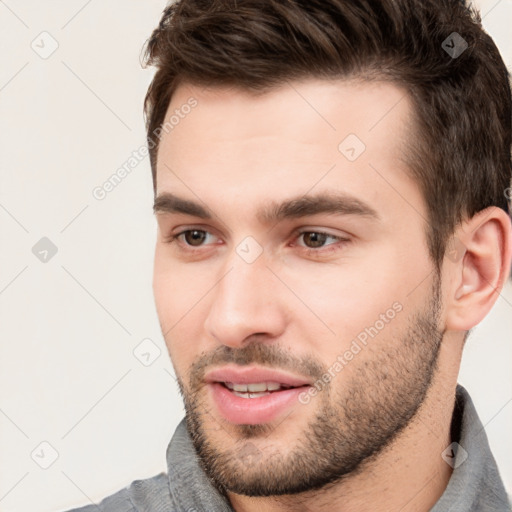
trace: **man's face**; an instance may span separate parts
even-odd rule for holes
[[[158,316],[185,402],[188,427],[205,468],[221,489],[252,495],[287,494],[321,486],[351,472],[390,442],[407,424],[424,400],[434,372],[441,335],[438,330],[439,290],[426,244],[426,207],[418,187],[409,175],[400,146],[409,135],[412,106],[405,92],[392,84],[311,80],[284,86],[259,96],[228,88],[206,89],[183,84],[176,90],[166,117],[186,112],[161,139],[157,169],[157,197],[173,194],[160,202],[157,217],[159,226],[153,283]],[[198,102],[194,108],[183,108],[192,96]]]

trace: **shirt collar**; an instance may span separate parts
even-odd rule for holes
[[[479,418],[471,398],[463,386],[458,384],[452,422],[452,438],[460,447],[454,446],[455,457],[452,463],[454,468],[447,487],[431,512],[463,511],[494,512],[510,511],[510,504],[495,461],[491,451],[485,429]],[[445,457],[452,454],[446,452]]]

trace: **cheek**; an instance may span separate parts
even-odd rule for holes
[[[176,373],[188,388],[190,376],[188,373],[189,368],[197,358],[200,352],[199,348],[195,342],[197,339],[197,335],[188,329],[181,329],[177,326],[166,338],[166,344],[174,368]]]
[[[198,355],[200,351],[199,343],[202,338],[202,328],[206,314],[207,302],[205,298],[213,283],[189,266],[181,265],[175,261],[171,262],[156,251],[153,279],[153,289],[156,309],[164,338],[173,364],[180,375],[182,375]]]
[[[153,281],[153,289],[156,307],[160,322],[165,324],[167,330],[178,323],[185,321],[187,317],[194,316],[197,305],[206,294],[211,286],[201,273],[197,272],[191,266],[183,265],[165,256],[165,251],[157,249],[154,266]]]
[[[384,313],[395,301],[400,300],[403,295],[397,274],[398,270],[390,265],[385,265],[382,259],[375,261],[361,259],[356,262],[354,258],[335,265],[311,265],[307,268],[295,269],[282,269],[280,274],[296,297],[289,294],[290,303],[294,302],[297,313],[301,310],[306,313],[308,309],[339,335],[359,329],[371,321],[375,321],[380,313]],[[306,319],[304,315],[297,315],[296,319]],[[305,314],[309,321],[311,315]]]
[[[324,363],[332,364],[338,355],[349,349],[353,340],[359,336],[362,341],[394,343],[394,333],[399,329],[410,313],[415,311],[422,304],[424,289],[410,295],[411,290],[426,276],[413,272],[395,255],[379,251],[379,258],[371,258],[347,261],[340,265],[310,267],[299,272],[282,269],[284,280],[297,297],[289,295],[289,304],[295,312],[293,316],[297,331],[303,334],[314,346],[314,352],[320,355]],[[358,355],[357,360],[365,360]]]

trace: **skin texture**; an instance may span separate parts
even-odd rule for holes
[[[505,279],[511,256],[509,218],[494,208],[465,221],[454,235],[463,249],[458,257],[446,260],[438,277],[428,253],[426,241],[427,215],[423,196],[408,174],[402,148],[414,130],[412,105],[404,89],[389,83],[309,80],[285,85],[259,96],[228,88],[205,89],[184,83],[175,91],[168,115],[194,97],[198,106],[161,138],[157,169],[157,196],[168,192],[209,209],[211,217],[157,210],[158,227],[153,284],[158,316],[185,403],[188,427],[205,469],[238,511],[304,510],[377,511],[382,510],[427,511],[434,505],[447,485],[452,470],[440,456],[451,441],[449,432],[455,389],[465,332],[479,322],[492,306]],[[297,402],[274,421],[254,426],[229,423],[218,411],[204,380],[205,371],[228,364],[270,366],[314,382],[323,376],[363,331],[378,324],[377,332],[353,357],[343,356],[346,363],[307,404]],[[259,210],[296,197],[325,195],[341,193],[369,206],[376,215],[362,215],[347,207],[344,214],[323,213],[266,222]],[[365,150],[352,162],[337,147],[351,133],[364,142]],[[256,257],[250,264],[241,255],[240,246]],[[198,230],[194,236],[180,234],[187,230]],[[392,320],[385,315],[396,305]]]

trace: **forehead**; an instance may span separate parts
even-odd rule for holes
[[[256,95],[240,89],[224,87],[205,88],[183,83],[176,89],[166,115],[166,121],[174,115],[169,132],[162,132],[157,162],[157,195],[163,191],[178,191],[189,197],[193,195],[212,198],[212,191],[222,189],[224,197],[235,197],[243,193],[255,200],[262,197],[287,193],[291,195],[303,194],[312,189],[337,189],[357,196],[363,193],[372,200],[382,193],[384,186],[402,181],[414,188],[404,158],[404,142],[408,141],[413,131],[413,112],[410,98],[404,89],[388,82],[375,82],[336,80],[330,81],[311,79],[298,82],[289,82],[265,93]],[[396,189],[387,199],[397,194]]]

